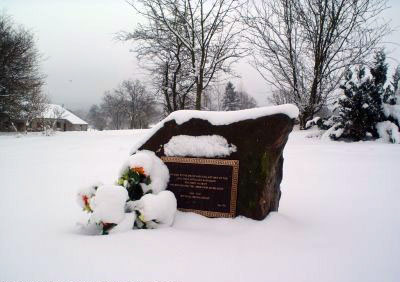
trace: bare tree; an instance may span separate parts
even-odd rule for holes
[[[106,92],[103,97],[103,101],[99,109],[94,107],[92,111],[95,114],[101,113],[106,120],[108,128],[116,129],[131,128],[129,129],[138,128],[146,128],[159,114],[156,103],[152,95],[148,92],[143,84],[138,80],[135,81],[131,80],[125,80],[116,88],[111,91]]]
[[[50,136],[54,134],[57,129],[57,124],[60,120],[65,118],[66,116],[66,110],[61,106],[54,104],[49,104],[47,103],[43,105],[44,109],[39,116],[35,118],[38,121],[38,125],[42,127],[41,129],[43,134],[47,136]]]
[[[148,126],[149,122],[154,114],[155,114],[155,110],[154,106],[155,102],[153,98],[142,83],[138,80],[134,81],[130,80],[125,80],[114,92],[124,97],[127,117],[129,121],[129,129],[138,128],[143,128]]]
[[[94,128],[98,130],[102,130],[106,128],[107,124],[106,120],[105,115],[102,110],[98,105],[92,105],[90,109],[87,117],[89,121],[89,122]]]
[[[126,122],[127,114],[127,109],[124,96],[123,94],[117,92],[111,93],[110,91],[106,91],[103,97],[103,102],[102,100],[101,108],[109,122],[111,129],[116,129],[118,130],[123,128]]]
[[[41,92],[37,91],[31,93],[30,99],[23,104],[22,109],[21,117],[25,120],[25,133],[27,133],[28,129],[31,128],[32,121],[35,119],[39,119],[42,115],[47,109],[49,102],[49,98]]]
[[[231,64],[244,54],[243,50],[240,46],[240,25],[238,25],[238,17],[234,17],[234,13],[241,6],[241,1],[233,0],[136,0],[141,6],[131,3],[135,10],[150,21],[147,27],[140,26],[138,30],[150,32],[155,26],[161,32],[153,35],[160,36],[160,40],[151,38],[152,46],[164,51],[169,54],[173,47],[174,60],[178,64],[172,69],[179,70],[179,61],[177,55],[182,49],[182,53],[188,56],[185,61],[185,69],[189,68],[195,94],[195,109],[201,109],[203,92],[210,84],[217,73],[222,72],[231,73]],[[169,38],[166,42],[175,43],[164,45],[164,37]],[[165,75],[170,68],[164,67]],[[164,90],[171,88],[167,86]]]
[[[252,0],[251,4],[243,18],[248,28],[248,34],[247,38],[253,51],[254,65],[264,78],[268,82],[275,88],[273,99],[276,103],[294,103],[300,108],[300,126],[304,129],[306,121],[312,118],[332,97],[333,90],[337,89],[346,69],[355,64],[360,64],[371,54],[382,39],[390,30],[388,24],[379,22],[379,15],[386,7],[386,0],[264,0],[258,1]]]
[[[27,105],[38,105],[37,101],[43,98],[41,91],[44,77],[40,72],[39,68],[40,56],[35,46],[35,42],[33,34],[29,31],[21,27],[16,26],[10,17],[4,14],[0,14],[0,114],[7,116],[12,120],[19,119],[31,119],[31,114],[40,109],[28,109]]]
[[[168,114],[174,111],[191,107],[193,103],[193,95],[194,81],[191,76],[191,70],[190,55],[179,38],[168,31],[159,19],[155,18],[149,18],[147,25],[143,25],[139,24],[137,28],[134,32],[120,32],[117,38],[124,41],[132,40],[136,42],[134,49],[140,62],[142,62],[145,68],[150,71],[153,83],[157,96],[164,106],[165,113]],[[169,24],[177,30],[182,29],[182,25],[176,15]]]
[[[210,87],[206,90],[209,92],[208,96],[210,96],[212,106],[212,110],[221,111],[223,110],[223,101],[225,89],[225,83],[219,82],[217,82],[210,85]]]

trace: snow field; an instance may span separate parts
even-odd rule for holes
[[[89,236],[81,233],[75,223],[88,218],[76,202],[76,189],[98,182],[109,183],[118,178],[120,168],[128,156],[129,151],[145,132],[141,131],[60,133],[49,137],[30,135],[19,138],[11,136],[0,136],[0,255],[0,281],[236,281],[400,281],[400,186],[398,178],[400,151],[399,145],[370,142],[349,143],[328,141],[305,137],[309,132],[293,132],[284,153],[284,174],[279,212],[270,214],[264,221],[256,221],[241,217],[234,219],[209,219],[195,214],[178,212],[173,227],[153,230],[136,230],[105,236]]]

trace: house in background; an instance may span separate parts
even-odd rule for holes
[[[46,128],[52,128],[59,131],[87,131],[88,127],[88,123],[83,120],[74,114],[63,107],[59,105],[53,104],[47,104],[46,109],[40,116],[33,119],[30,123],[28,127],[28,131],[42,131]],[[14,131],[16,130],[21,132],[26,130],[26,120],[14,120],[10,119],[7,115],[0,115],[0,131]]]
[[[51,127],[59,131],[87,131],[88,127],[88,123],[83,120],[71,112],[59,105],[53,104],[48,104],[45,111],[40,118],[37,118],[32,121],[31,126],[32,130],[36,131],[40,131],[46,125]]]

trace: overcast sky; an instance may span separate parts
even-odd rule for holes
[[[95,103],[99,103],[104,92],[117,86],[122,80],[131,78],[136,79],[150,79],[144,71],[140,69],[133,53],[129,52],[131,46],[127,43],[118,42],[113,39],[116,32],[133,30],[139,20],[133,9],[123,0],[2,0],[0,8],[13,17],[15,22],[21,24],[30,29],[35,33],[37,40],[37,47],[44,56],[42,67],[43,72],[47,75],[45,90],[54,103],[64,104],[71,109],[79,109],[86,108]],[[266,103],[266,94],[269,88],[255,70],[250,67],[244,59],[235,69],[243,77],[235,84],[241,84],[250,94],[254,95],[261,105]],[[400,31],[398,30],[385,40],[394,43],[387,46],[387,50],[391,52],[389,62],[393,65],[400,63]],[[384,18],[392,20],[393,27],[400,27],[400,0],[389,0],[390,9],[384,13]]]

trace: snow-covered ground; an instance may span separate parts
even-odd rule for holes
[[[153,230],[137,230],[106,236],[90,236],[79,233],[76,223],[87,217],[76,203],[75,193],[79,187],[99,180],[108,183],[114,181],[130,150],[144,132],[139,131],[60,133],[50,137],[30,135],[19,138],[7,135],[0,136],[0,281],[157,281],[161,282],[210,281],[325,281],[400,281],[400,146],[375,142],[344,143],[305,138],[305,132],[293,132],[285,150],[284,177],[281,187],[283,193],[279,212],[270,214],[264,221],[255,221],[241,217],[234,219],[210,219],[190,213],[179,213],[172,228]]]

